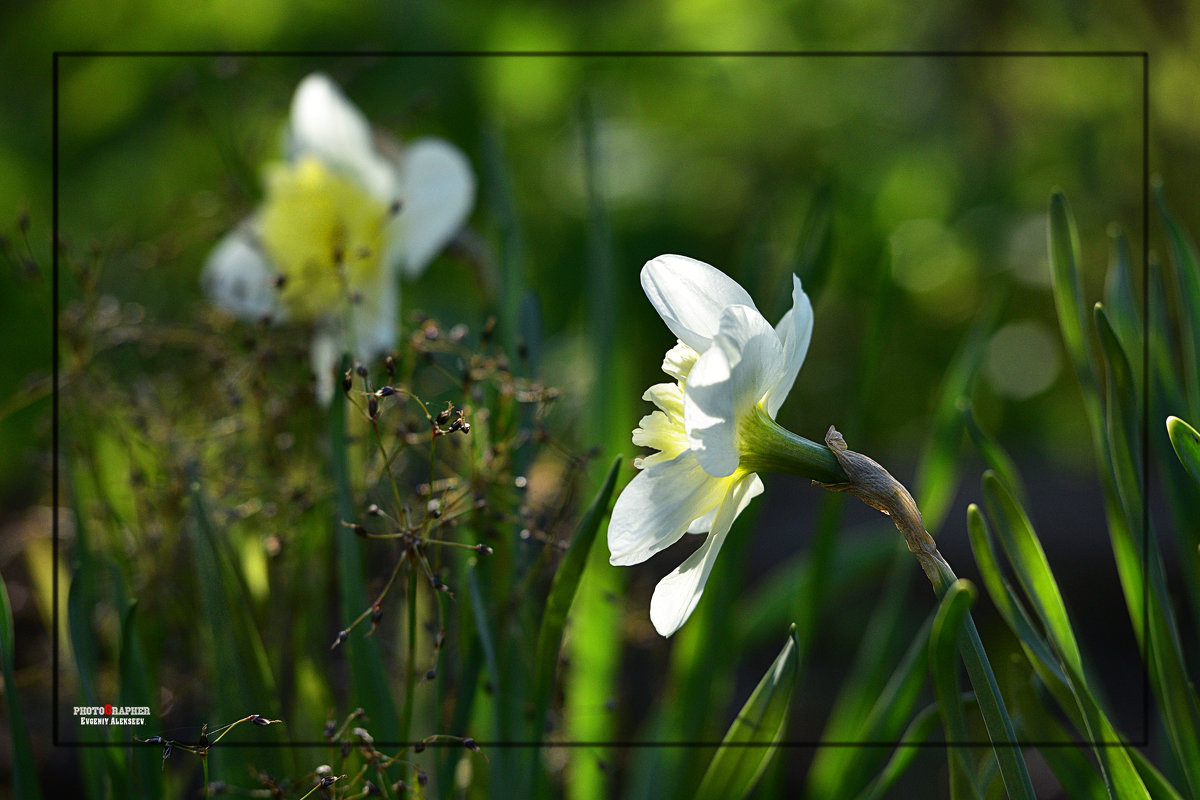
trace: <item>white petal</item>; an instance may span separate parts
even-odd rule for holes
[[[783,347],[784,371],[777,384],[767,392],[766,409],[771,418],[774,418],[793,385],[798,372],[805,359],[810,344],[813,325],[813,309],[809,298],[802,288],[799,277],[793,276],[793,306],[783,317],[775,328]]]
[[[739,458],[737,427],[741,418],[752,410],[770,388],[778,383],[783,370],[783,350],[778,336],[757,310],[751,307],[736,305],[726,308],[721,315],[720,328],[714,337],[712,347],[702,354],[691,371],[684,397],[684,418],[688,442],[704,469],[716,477],[730,476],[737,469]]]
[[[701,546],[678,567],[657,585],[651,600],[650,619],[661,636],[670,637],[688,619],[699,601],[714,563],[732,523],[745,504],[746,497],[756,485],[761,491],[761,483],[755,483],[756,476],[752,473],[734,483],[723,500],[714,521],[712,531]]]
[[[677,383],[660,383],[650,386],[643,394],[641,399],[653,402],[660,409],[666,413],[668,417],[682,422],[683,414],[683,393]]]
[[[328,406],[332,398],[336,381],[335,373],[345,349],[341,338],[335,331],[319,329],[314,332],[310,353],[310,364],[316,380],[316,397],[320,405]]]
[[[209,256],[204,267],[201,280],[205,292],[212,302],[243,320],[256,322],[268,316],[278,320],[283,318],[283,309],[278,303],[277,293],[274,285],[275,275],[255,239],[251,222],[247,220],[221,239]]]
[[[611,564],[619,566],[639,563],[678,540],[692,522],[717,506],[728,489],[729,481],[714,479],[703,470],[690,452],[685,452],[670,461],[652,464],[636,475],[624,489],[615,503],[608,529],[608,540]]]
[[[702,353],[709,347],[710,341],[717,331],[722,310],[729,305],[743,305],[754,308],[754,302],[742,287],[719,270],[703,262],[682,256],[669,254],[660,256],[646,263],[641,272],[641,283],[648,298],[669,328],[683,343]]]
[[[399,303],[397,277],[388,271],[383,271],[373,291],[363,292],[361,298],[352,309],[353,356],[363,361],[369,361],[386,353],[394,347],[397,334],[396,328]]]
[[[696,351],[681,341],[677,341],[677,344],[666,353],[661,367],[664,372],[681,383],[685,382],[690,371],[699,355]]]
[[[292,103],[288,136],[288,152],[292,159],[311,154],[330,166],[347,174],[383,204],[390,205],[397,195],[396,168],[375,149],[368,119],[344,95],[337,85],[323,73],[315,73],[306,77],[297,88]]]
[[[750,485],[742,495],[735,517],[739,515],[749,504],[751,500],[763,493],[764,489],[763,483],[756,473],[751,473],[749,477]],[[718,509],[714,508],[709,514],[694,521],[689,527],[687,532],[691,534],[699,534],[708,532],[712,529]]]
[[[639,425],[632,433],[633,445],[640,447],[650,447],[660,451],[665,456],[654,461],[663,461],[672,459],[689,448],[682,426],[672,421],[663,411],[655,411],[640,420]]]
[[[667,452],[656,452],[652,454],[643,456],[636,456],[633,461],[635,468],[641,470],[656,464],[666,462],[679,455],[679,449]]]
[[[475,179],[466,156],[454,146],[440,139],[424,138],[413,142],[406,147],[401,160],[401,207],[389,231],[390,246],[386,258],[389,264],[401,263],[408,276],[418,276],[462,226],[470,212],[474,201]]]
[[[712,509],[709,513],[693,521],[689,526],[686,532],[690,534],[705,534],[711,531],[719,506]]]

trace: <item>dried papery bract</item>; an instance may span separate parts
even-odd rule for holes
[[[844,470],[848,479],[843,482],[824,483],[815,480],[812,484],[832,491],[849,493],[873,508],[889,516],[904,538],[909,549],[916,557],[924,572],[939,594],[954,580],[948,564],[941,555],[932,536],[925,529],[920,511],[908,490],[878,463],[866,456],[849,450],[844,439],[834,426],[830,426],[825,437],[826,444]]]

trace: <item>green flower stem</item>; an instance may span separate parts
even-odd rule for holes
[[[929,579],[939,599],[958,578],[938,550],[933,539],[924,528],[920,512],[907,489],[880,465],[864,455],[850,451],[841,435],[831,426],[825,438],[829,451],[840,464],[846,477],[842,481],[823,484],[826,489],[853,494],[865,503],[890,516]],[[959,646],[999,767],[1009,797],[1035,799],[1034,792],[1015,732],[973,619],[968,611],[963,621],[964,636],[960,640]]]
[[[756,405],[753,413],[744,419],[739,427],[739,436],[742,454],[739,464],[740,468],[749,472],[778,472],[798,475],[822,483],[840,483],[849,480],[846,473],[837,459],[827,446],[818,444],[785,429],[773,420],[760,405]]]

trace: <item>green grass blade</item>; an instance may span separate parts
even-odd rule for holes
[[[1106,796],[1107,791],[1103,778],[1095,763],[1088,756],[1085,747],[1079,744],[1077,737],[1071,735],[1048,708],[1047,698],[1035,691],[1035,680],[1030,676],[1019,676],[1012,681],[1014,706],[1020,709],[1022,735],[1032,741],[1055,743],[1038,749],[1069,798],[1097,798]]]
[[[214,693],[212,711],[223,724],[251,713],[250,706],[254,699],[248,684],[249,677],[241,659],[232,627],[225,622],[228,613],[237,613],[227,607],[222,571],[209,534],[208,517],[200,499],[198,484],[193,484],[193,529],[189,538],[196,577],[199,584],[199,611],[208,634],[207,647],[211,659],[209,672],[218,683],[220,689]],[[223,774],[218,768],[213,774],[213,779],[219,779]]]
[[[1163,411],[1170,413],[1181,412],[1187,407],[1173,351],[1176,340],[1172,313],[1168,303],[1162,268],[1153,252],[1149,261],[1148,303],[1149,307],[1149,353],[1152,393],[1152,414],[1162,417],[1154,412]]]
[[[1089,741],[1111,743],[1118,741],[1117,734],[1079,676],[1070,674],[1054,655],[1049,645],[1035,629],[1012,589],[1000,573],[990,531],[983,515],[973,503],[968,510],[968,526],[972,548],[990,596],[1010,629],[1017,635],[1027,659],[1060,706]],[[1138,797],[1136,776],[1125,750],[1109,745],[1094,748],[1102,766],[1102,776],[1107,786],[1117,784],[1127,787],[1131,797]],[[1026,713],[1027,703],[1020,708]],[[1034,733],[1035,738],[1047,738]]]
[[[480,583],[480,566],[477,560],[467,572],[468,587],[471,609],[487,669],[490,676],[493,696],[500,696],[504,690],[492,622],[488,614],[486,597]],[[493,714],[493,735],[498,741],[507,740],[507,727],[502,714]]]
[[[902,643],[898,632],[903,630],[903,598],[911,573],[911,555],[897,537],[888,537],[892,542],[891,563],[880,598],[863,634],[853,665],[840,690],[821,736],[824,742],[839,742],[873,740],[877,738],[864,722],[872,712],[892,673],[890,666],[899,662]],[[845,782],[864,773],[861,763],[876,754],[854,748],[824,747],[816,753],[808,775],[809,793],[815,796],[846,796],[849,792]]]
[[[968,532],[973,553],[990,598],[1007,625],[1018,638],[1029,660],[1060,703],[1069,711],[1074,708],[1074,700],[1066,676],[1048,644],[1036,629],[1013,589],[1002,573],[993,544],[993,538],[984,516],[975,503],[968,506]]]
[[[216,682],[213,701],[218,724],[225,724],[254,712],[277,719],[282,713],[266,653],[251,611],[251,601],[223,537],[213,525],[199,481],[193,467],[188,474],[189,508],[192,526],[189,537],[200,597],[200,608],[207,628],[211,658],[211,674]],[[273,776],[291,772],[286,749],[272,748],[255,754],[253,760],[257,766]],[[233,766],[231,756],[210,760],[211,779],[241,774],[245,769]],[[244,753],[248,764],[251,755]]]
[[[889,760],[868,786],[858,796],[858,800],[877,800],[884,798],[900,777],[911,768],[913,762],[923,749],[923,744],[932,738],[938,727],[939,721],[937,703],[925,707],[915,715],[898,741],[897,746]]]
[[[13,616],[6,585],[0,576],[0,667],[2,671],[7,718],[12,750],[11,772],[11,784],[14,797],[32,800],[38,800],[42,797],[40,784],[27,729],[14,676],[14,652],[15,638]]]
[[[1172,416],[1167,418],[1166,427],[1172,445],[1180,461],[1195,481],[1200,485],[1200,435],[1195,428],[1180,418]]]
[[[738,695],[734,677],[737,671],[739,650],[735,649],[730,631],[738,625],[742,583],[738,578],[745,573],[746,554],[750,549],[750,539],[756,530],[760,507],[752,506],[732,528],[725,545],[732,558],[718,567],[717,580],[710,579],[705,602],[694,612],[692,627],[683,630],[672,651],[668,682],[673,690],[667,702],[674,704],[663,733],[664,739],[674,741],[699,738],[710,741],[721,737],[726,731],[724,722],[726,711],[735,702],[739,704],[745,699]],[[712,751],[696,748],[672,751],[664,761],[673,790],[669,797],[679,800],[690,800],[710,763]],[[793,633],[796,640],[799,669],[803,669],[805,641],[797,625]],[[767,640],[771,646],[777,642],[779,630],[792,628],[787,621]]]
[[[734,800],[745,797],[754,787],[776,749],[773,745],[783,739],[792,692],[799,672],[798,648],[793,625],[785,645],[756,687],[730,727],[706,772],[696,795],[697,800]]]
[[[350,479],[345,396],[341,391],[334,393],[328,414],[330,464],[335,494],[335,518],[332,522],[337,570],[340,619],[349,622],[369,607],[363,571],[362,542],[342,522],[356,520]],[[390,687],[392,680],[386,668],[379,638],[366,637],[356,631],[337,650],[338,655],[349,662],[351,682],[349,704],[364,708],[369,716],[371,734],[381,741],[396,741],[400,735],[400,724]],[[344,359],[342,369],[349,367]]]
[[[192,542],[208,619],[215,640],[229,648],[229,652],[216,655],[226,668],[218,674],[223,686],[228,682],[237,686],[242,709],[225,707],[232,720],[249,713],[260,713],[265,716],[278,715],[281,709],[271,704],[278,701],[265,650],[252,615],[250,599],[223,537],[212,524],[197,476],[192,472],[189,487],[192,519],[196,529]]]
[[[472,620],[480,643],[491,689],[487,706],[476,711],[479,716],[490,722],[492,738],[496,741],[517,741],[528,724],[524,702],[524,677],[531,667],[521,646],[527,643],[508,640],[504,618],[492,608],[498,595],[496,589],[496,563],[490,558],[485,561],[473,559],[466,575]],[[523,759],[528,757],[517,749],[500,748],[491,755],[490,775],[497,776],[490,786],[492,798],[522,798],[530,796],[531,775],[538,776],[536,762],[530,770]]]
[[[797,597],[810,596],[814,579],[814,564],[811,554],[802,553],[783,563],[764,578],[760,585],[742,602],[738,614],[738,625],[729,633],[734,636],[734,651],[741,651],[766,641],[770,631],[781,628],[795,608]],[[864,585],[864,581],[880,579],[896,555],[898,542],[894,537],[871,536],[855,541],[854,545],[834,549],[823,596],[827,603],[833,603]],[[802,632],[797,630],[803,654],[805,639]]]
[[[1200,505],[1200,450],[1194,450],[1191,457],[1187,455],[1193,435],[1181,429],[1173,434],[1170,429],[1175,425],[1168,409],[1180,409],[1183,404],[1165,402],[1160,387],[1156,385],[1152,393],[1149,420],[1167,419],[1167,425],[1160,429],[1156,424],[1150,428],[1151,459],[1153,464],[1159,465],[1159,476],[1166,489],[1175,536],[1174,543],[1183,584],[1190,602],[1193,640],[1200,636],[1200,516],[1193,513]]]
[[[1195,748],[1200,746],[1196,697],[1188,688],[1176,629],[1173,624],[1162,562],[1153,536],[1143,529],[1141,508],[1145,507],[1132,455],[1137,447],[1129,442],[1128,427],[1122,420],[1136,412],[1136,398],[1113,389],[1113,375],[1123,369],[1117,358],[1109,368],[1109,418],[1102,415],[1094,363],[1084,330],[1078,264],[1078,241],[1065,201],[1058,193],[1052,198],[1050,244],[1055,296],[1061,330],[1080,381],[1095,452],[1101,466],[1110,538],[1131,622],[1138,640],[1150,655],[1150,681],[1164,713],[1169,739],[1194,793],[1200,791],[1200,759]],[[1109,770],[1110,788],[1146,797],[1146,788],[1123,749],[1106,746],[1099,753]],[[1176,255],[1181,292],[1200,294],[1195,269],[1185,265],[1194,263],[1194,250],[1167,213],[1166,219]],[[1081,668],[1068,660],[1064,665],[1097,738],[1108,738],[1112,728],[1087,691]],[[1185,382],[1190,403],[1200,395],[1197,389],[1194,329],[1184,333]],[[1162,317],[1152,272],[1151,293],[1152,324],[1159,325]],[[1108,336],[1107,351],[1114,351],[1115,336]],[[1149,564],[1142,561],[1143,548],[1150,554]],[[1149,630],[1143,628],[1143,618],[1150,620]]]
[[[533,736],[535,741],[541,741],[544,734],[546,714],[550,701],[568,616],[578,590],[581,578],[602,520],[608,510],[622,461],[618,456],[613,462],[600,489],[578,524],[574,535],[563,559],[555,573],[543,612],[536,645],[533,715]],[[542,778],[541,759],[531,759],[531,786],[540,787]]]
[[[544,714],[549,701],[568,615],[579,585],[579,581],[601,522],[607,512],[622,461],[619,456],[613,462],[599,491],[581,519],[565,555],[554,576],[543,614],[537,642],[536,654],[535,735],[540,741]]]
[[[1150,593],[1150,604],[1147,610],[1149,626],[1148,654],[1151,683],[1160,706],[1169,741],[1193,794],[1200,790],[1200,706],[1184,663],[1176,626],[1168,607],[1163,605],[1164,594],[1160,583],[1155,582]]]
[[[928,530],[935,534],[945,518],[959,483],[961,439],[964,421],[958,407],[970,388],[981,363],[1000,308],[1000,301],[993,301],[972,326],[946,371],[938,395],[938,400],[929,425],[930,433],[921,454],[916,471],[917,502]]]
[[[998,442],[980,427],[974,416],[971,403],[963,397],[958,404],[968,434],[989,469],[994,472],[1022,506],[1027,505],[1027,494],[1022,480],[1014,462]]]
[[[1183,582],[1190,598],[1194,633],[1200,633],[1200,517],[1193,512],[1200,506],[1200,472],[1190,469],[1185,461],[1182,469],[1173,467],[1171,458],[1180,459],[1179,449],[1173,441],[1169,429],[1164,433],[1153,425],[1150,430],[1151,456],[1154,463],[1162,465],[1161,476],[1166,487],[1176,534],[1176,544],[1185,575]],[[1149,338],[1151,385],[1149,401],[1149,419],[1157,420],[1181,413],[1185,406],[1178,380],[1178,371],[1169,352],[1172,330],[1158,263],[1151,257],[1150,268],[1150,334]]]
[[[974,506],[967,512],[968,532],[988,591],[1009,626],[1018,637],[1029,661],[1063,708],[1090,741],[1109,742],[1106,746],[1093,747],[1104,769],[1104,782],[1119,796],[1146,797],[1146,789],[1123,747],[1112,746],[1120,737],[1092,695],[1082,672],[1078,649],[1056,584],[1025,512],[1003,480],[993,474],[984,474],[984,490],[989,506],[1000,512],[1001,540],[1024,588],[1054,645],[1048,644],[1036,630],[1012,590],[1002,577],[984,518]],[[1109,508],[1110,525],[1123,522],[1120,513]],[[1130,542],[1129,537],[1114,536],[1114,542]],[[1127,556],[1137,559],[1130,548]]]
[[[522,238],[500,130],[495,126],[490,126],[482,133],[481,142],[485,180],[482,184],[490,188],[487,198],[489,209],[497,224],[500,243],[498,250],[500,262],[499,267],[500,295],[497,310],[499,316],[501,338],[508,353],[516,353],[519,324],[520,299],[526,288],[526,266],[528,262]]]
[[[1155,541],[1142,528],[1144,516],[1140,457],[1140,409],[1137,403],[1137,388],[1125,355],[1102,307],[1096,306],[1096,321],[1106,359],[1106,415],[1111,474],[1131,536],[1122,536],[1120,545],[1127,551],[1143,543],[1149,559],[1148,565],[1141,562],[1142,554],[1126,552],[1124,571],[1131,588],[1137,588],[1137,572],[1150,571],[1149,607],[1145,609],[1149,638],[1147,645],[1151,683],[1160,702],[1169,740],[1193,792],[1200,792],[1200,709],[1183,661],[1182,649],[1172,612],[1160,555]]]
[[[1079,264],[1080,245],[1074,221],[1064,196],[1057,192],[1052,195],[1050,206],[1049,242],[1053,293],[1061,331],[1071,360],[1084,390],[1084,400],[1098,406],[1094,392],[1090,391],[1095,385],[1094,363],[1087,337],[1085,307]]]
[[[1130,363],[1106,312],[1102,304],[1096,304],[1094,311],[1095,320],[1105,358],[1107,403],[1105,407],[1110,463],[1117,490],[1125,509],[1127,519],[1141,518],[1142,481],[1140,452],[1141,444],[1141,414],[1138,400],[1140,382],[1135,379]]]
[[[1093,748],[1102,766],[1104,780],[1111,793],[1120,798],[1140,798],[1148,796],[1126,749],[1115,745],[1120,738],[1092,693],[1080,671],[1053,655],[1051,648],[1034,629],[1011,590],[1000,577],[989,530],[978,508],[973,505],[969,508],[968,521],[972,545],[989,593],[1009,626],[1019,638],[1026,657],[1064,710],[1082,730],[1088,741],[1101,743]]]
[[[798,242],[794,272],[800,277],[806,292],[812,297],[819,298],[831,272],[833,264],[833,208],[833,183],[827,179],[818,184],[813,191],[809,206],[799,229]]]
[[[99,701],[95,684],[99,660],[98,645],[91,624],[89,611],[94,607],[96,594],[93,577],[98,574],[94,562],[89,559],[73,570],[67,601],[67,618],[71,647],[75,660],[80,687],[81,704],[97,706]],[[80,748],[80,764],[87,796],[98,800],[105,797],[110,780],[110,772],[114,767],[105,751],[92,747]],[[102,731],[88,726],[80,730],[79,741],[100,742]],[[65,739],[72,741],[76,738],[69,735]],[[114,780],[114,788],[122,788]]]
[[[126,706],[149,706],[153,715],[157,704],[155,688],[149,677],[149,673],[137,628],[137,615],[138,603],[133,600],[124,616],[121,627],[120,674],[119,703]],[[127,767],[131,784],[137,787],[138,796],[153,799],[163,797],[163,774],[160,755],[154,748],[133,746],[127,754]]]
[[[1184,800],[1183,796],[1166,779],[1141,751],[1131,747],[1128,751],[1136,768],[1153,800]]]
[[[864,741],[892,740],[899,735],[913,711],[927,668],[928,640],[933,618],[932,613],[922,627],[914,636],[911,645],[900,660],[863,724]]]
[[[1082,399],[1105,488],[1105,508],[1114,553],[1130,617],[1140,641],[1142,636],[1142,589],[1144,578],[1139,546],[1134,535],[1141,532],[1126,521],[1110,467],[1110,448],[1096,380],[1096,366],[1084,331],[1083,300],[1079,276],[1078,257],[1079,247],[1073,219],[1061,194],[1057,193],[1051,199],[1050,250],[1055,299],[1060,328],[1082,389]],[[1151,315],[1156,314],[1154,273],[1152,269],[1151,292]],[[1139,518],[1130,518],[1134,526],[1141,525]]]
[[[1182,582],[1189,596],[1193,636],[1200,634],[1200,515],[1195,514],[1195,509],[1200,507],[1200,471],[1189,468],[1185,460],[1182,469],[1174,466],[1172,459],[1183,460],[1169,429],[1165,433],[1153,423],[1150,428],[1151,460],[1162,466],[1160,474],[1166,488],[1175,534],[1175,544],[1184,576]],[[1184,413],[1185,406],[1179,373],[1171,353],[1174,331],[1159,263],[1151,256],[1149,282],[1149,342],[1150,370],[1149,420],[1157,420]]]
[[[1015,729],[1009,716],[972,616],[968,612],[963,621],[964,636],[960,642],[960,650],[989,738],[992,742],[997,764],[1006,791],[1012,800],[1034,800],[1034,794],[1027,767],[1016,737]]]
[[[586,193],[587,220],[585,274],[580,276],[587,296],[578,298],[586,313],[587,353],[598,380],[584,412],[591,440],[609,454],[626,453],[631,449],[630,424],[642,388],[632,386],[627,360],[632,349],[615,346],[623,330],[621,294],[636,285],[637,262],[624,264],[615,259],[605,178],[615,166],[606,163],[602,135],[605,110],[598,103],[602,96],[584,96],[577,110],[581,135],[580,165]],[[571,666],[564,687],[564,726],[569,738],[596,741],[617,739],[616,716],[603,710],[617,692],[620,668],[620,648],[613,645],[621,636],[622,617],[619,606],[609,599],[623,595],[627,575],[611,566],[605,537],[596,537],[587,558],[574,601],[575,610],[567,650]],[[603,766],[615,756],[608,748],[597,748],[574,760],[566,796],[580,800],[612,794],[612,779]]]
[[[1015,570],[1017,577],[1061,658],[1075,671],[1082,672],[1082,661],[1077,641],[1070,623],[1062,596],[1040,543],[1024,510],[998,477],[989,470],[983,475],[983,490],[986,507],[990,516],[998,521],[997,529],[1000,541]]]
[[[1126,352],[1140,355],[1140,345],[1142,334],[1141,318],[1132,276],[1132,258],[1129,241],[1123,232],[1115,225],[1110,228],[1111,247],[1109,267],[1106,279],[1104,296],[1106,305],[1111,313],[1113,325]]]
[[[933,618],[932,613],[913,637],[906,652],[898,659],[889,654],[880,656],[881,666],[877,669],[888,677],[886,684],[879,686],[871,674],[862,675],[858,670],[847,682],[851,688],[847,696],[852,703],[842,704],[842,698],[823,734],[823,741],[860,742],[893,741],[900,735],[914,709],[927,670],[928,638]],[[822,797],[850,796],[863,788],[867,776],[882,761],[883,753],[874,748],[837,747],[824,749],[815,760],[809,774],[810,794]],[[891,664],[897,665],[888,676],[887,666]],[[861,700],[867,700],[870,704],[862,709]],[[870,639],[873,634],[868,630],[863,639]],[[864,649],[859,656],[871,651]],[[853,714],[848,721],[844,715]]]
[[[978,593],[969,581],[960,579],[951,584],[940,601],[932,626],[929,643],[929,666],[948,745],[951,793],[952,798],[979,798],[979,790],[974,781],[969,750],[953,743],[969,741],[966,719],[963,709],[959,681],[959,648],[964,629],[964,621]]]
[[[785,624],[797,623],[802,663],[808,652],[822,613],[828,609],[831,584],[838,580],[834,565],[835,561],[847,548],[840,546],[846,498],[828,492],[819,502],[811,544],[803,556],[809,580],[805,583],[797,583],[792,588],[790,598],[782,617],[769,627],[772,634]],[[895,551],[890,551],[889,561],[895,558]],[[883,541],[884,553],[888,553],[887,543]]]
[[[1095,731],[1094,742],[1102,743],[1093,747],[1104,769],[1104,777],[1111,794],[1120,800],[1143,800],[1151,797],[1146,785],[1134,764],[1131,755],[1135,748],[1114,745],[1122,739],[1078,675],[1072,675],[1072,682],[1078,687],[1080,702],[1089,721],[1089,728]]]
[[[1184,388],[1190,414],[1195,418],[1200,418],[1200,260],[1193,242],[1174,216],[1166,201],[1161,182],[1156,182],[1154,186],[1155,200],[1166,229],[1169,249],[1181,300],[1181,308],[1179,316]]]

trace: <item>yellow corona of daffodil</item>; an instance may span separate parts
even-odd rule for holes
[[[222,239],[207,259],[202,281],[211,300],[243,320],[310,323],[314,329],[311,357],[319,401],[326,404],[333,394],[335,366],[344,351],[366,361],[394,347],[399,300],[398,275],[418,276],[464,222],[472,207],[475,183],[467,158],[453,145],[436,138],[419,139],[400,149],[397,155],[385,154],[376,144],[367,119],[325,74],[307,76],[295,91],[286,138],[286,159],[266,167],[264,201],[254,214]]]
[[[633,443],[659,451],[634,462],[641,470],[623,490],[614,507],[607,535],[612,565],[638,564],[688,534],[707,534],[703,544],[655,588],[649,618],[662,636],[672,636],[695,609],[717,556],[735,518],[764,487],[755,470],[776,467],[793,437],[774,424],[774,417],[791,388],[809,347],[813,322],[812,306],[798,279],[793,277],[792,307],[775,327],[768,324],[742,287],[711,265],[678,255],[663,255],[645,264],[640,277],[646,295],[679,342],[667,352],[662,368],[675,382],[652,385],[642,397],[658,406],[633,432]]]

